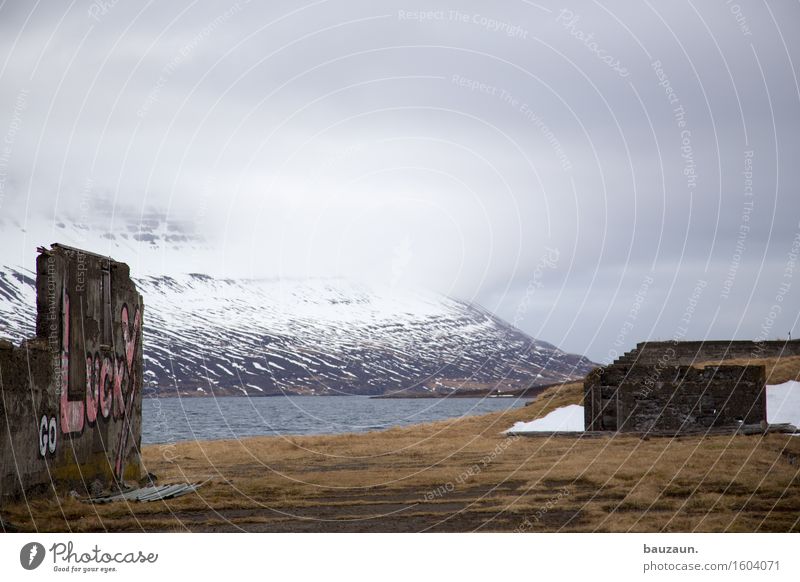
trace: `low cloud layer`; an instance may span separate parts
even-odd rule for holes
[[[6,1],[0,13],[0,215],[3,263],[30,264],[34,246],[59,239],[73,223],[86,226],[87,238],[141,271],[204,271],[227,276],[267,277],[344,276],[392,286],[424,286],[480,303],[535,336],[601,362],[645,339],[784,337],[797,323],[799,304],[800,199],[797,194],[800,93],[797,81],[799,6],[750,2],[639,4],[621,7],[589,2],[554,5],[518,1],[496,6],[478,2],[392,2],[148,3],[78,1],[63,8]],[[154,231],[168,244],[152,245]]]

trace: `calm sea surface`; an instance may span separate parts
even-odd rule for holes
[[[231,439],[250,436],[277,435],[330,434],[379,430],[393,427],[487,413],[522,406],[523,401],[512,398],[378,399],[354,396],[263,397],[177,398],[151,398],[144,396],[143,401],[143,443],[150,444],[194,440]]]

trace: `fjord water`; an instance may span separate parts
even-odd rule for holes
[[[524,405],[518,398],[454,398],[376,399],[358,396],[306,396],[300,397],[278,396],[280,397],[156,398],[144,397],[142,406],[143,422],[142,434],[143,445],[193,440],[233,439],[253,436],[327,434],[370,431],[505,410]]]

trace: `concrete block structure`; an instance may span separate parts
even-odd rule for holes
[[[107,485],[140,478],[141,410],[143,364],[142,347],[143,301],[130,277],[128,266],[106,257],[54,243],[49,251],[40,247],[36,265],[37,314],[36,336],[17,346],[0,339],[0,500],[17,496],[24,492],[62,482],[86,486],[98,479]]]
[[[765,367],[755,361],[762,358],[800,355],[800,340],[787,341],[762,341],[656,342],[642,343],[610,365],[591,372],[584,382],[584,418],[586,431],[605,431],[676,434],[709,430],[736,429],[743,425],[767,424]],[[724,362],[736,359],[740,365],[732,365]]]

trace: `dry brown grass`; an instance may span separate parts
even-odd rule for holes
[[[264,437],[233,441],[196,442],[144,448],[145,467],[165,481],[214,479],[196,494],[164,502],[92,506],[70,499],[38,499],[29,507],[18,503],[3,514],[5,519],[24,529],[58,531],[473,531],[800,531],[800,439],[782,435],[661,438],[645,440],[629,436],[597,439],[504,437],[501,432],[518,420],[531,420],[563,405],[582,402],[582,385],[575,383],[548,389],[531,405],[505,412],[363,434],[302,437]]]

